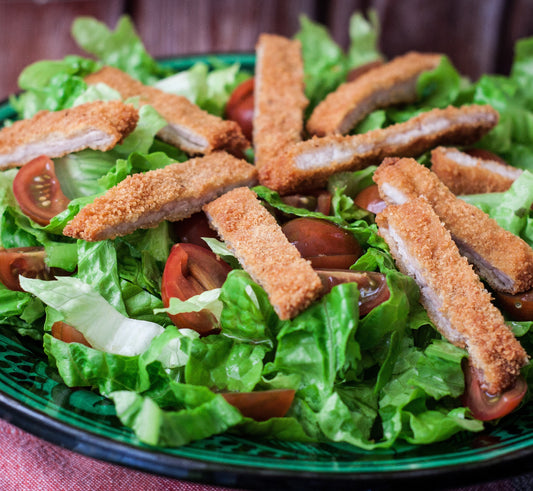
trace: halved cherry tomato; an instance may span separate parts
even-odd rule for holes
[[[283,417],[288,411],[294,399],[295,391],[290,389],[279,389],[277,390],[270,390],[257,392],[237,393],[223,393],[222,395],[226,400],[230,404],[237,408],[243,416],[251,418],[257,421],[265,421],[274,417]]]
[[[332,198],[331,193],[325,190],[321,190],[305,195],[299,194],[287,195],[280,198],[286,204],[294,207],[306,209],[310,211],[319,212],[327,216],[331,211],[331,202]]]
[[[186,219],[176,222],[174,222],[173,229],[179,241],[183,243],[191,243],[202,247],[206,247],[206,242],[202,239],[203,237],[218,238],[218,234],[210,227],[205,213],[199,212]]]
[[[509,316],[512,320],[521,321],[533,321],[533,288],[531,290],[513,295],[499,292],[495,293],[496,302]]]
[[[23,247],[19,248],[0,249],[0,282],[10,290],[19,291],[23,291],[19,282],[19,275],[30,278],[37,278],[47,280],[53,278],[53,272],[45,263],[45,251],[43,247]]]
[[[361,317],[367,314],[373,309],[390,298],[390,291],[387,284],[385,275],[376,272],[372,272],[348,270],[331,270],[315,269],[320,278],[324,287],[325,292],[329,292],[334,286],[344,283],[350,283],[354,282],[358,284],[360,294],[359,301],[359,314]]]
[[[63,211],[68,207],[69,200],[63,193],[56,175],[53,161],[49,158],[45,156],[40,156],[22,166],[17,173],[13,182],[13,193],[23,213],[33,220],[41,225],[45,225],[49,224],[51,218]]]
[[[237,122],[240,126],[245,136],[251,141],[253,136],[254,93],[254,79],[253,77],[238,85],[234,90],[231,95],[226,106],[225,115],[227,119]]]
[[[489,421],[501,418],[514,410],[521,402],[527,391],[527,384],[524,378],[519,376],[513,387],[498,395],[493,395],[489,394],[481,388],[479,381],[474,369],[469,365],[464,367],[465,379],[465,392],[463,396],[463,404],[469,408],[475,418],[484,421]]]
[[[312,266],[316,268],[347,269],[362,255],[362,248],[353,235],[334,224],[325,220],[310,218],[296,218],[284,224],[282,229],[288,239],[298,250],[303,257],[311,261]]]
[[[52,336],[67,343],[78,343],[83,344],[91,348],[91,346],[82,333],[70,325],[60,321],[53,323],[51,331]]]
[[[164,306],[169,307],[170,298],[175,297],[184,301],[207,290],[221,287],[232,268],[220,259],[209,249],[192,244],[180,243],[173,246],[163,271],[161,293]],[[177,327],[193,329],[202,335],[212,334],[218,330],[218,323],[213,314],[206,310],[198,312],[183,313],[169,316]]]
[[[378,186],[375,184],[367,187],[357,194],[354,200],[354,204],[362,208],[375,214],[379,213],[384,210],[387,205],[381,197],[379,193]]]
[[[358,67],[352,69],[348,72],[347,79],[348,82],[354,81],[362,75],[382,65],[384,61],[380,60],[375,60],[375,61],[364,64]]]

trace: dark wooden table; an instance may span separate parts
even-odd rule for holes
[[[58,59],[67,54],[80,52],[70,37],[70,25],[77,15],[91,15],[113,27],[121,14],[126,13],[132,17],[149,52],[155,56],[218,51],[252,51],[259,32],[271,32],[291,36],[299,29],[299,15],[304,14],[330,28],[335,39],[345,48],[348,41],[348,18],[353,11],[374,8],[378,12],[382,27],[381,48],[388,58],[409,50],[434,51],[447,53],[461,72],[475,79],[483,72],[508,73],[515,40],[533,34],[533,0],[232,0],[0,0],[0,57],[2,64],[0,75],[0,100],[17,90],[16,78],[25,65],[40,59]]]

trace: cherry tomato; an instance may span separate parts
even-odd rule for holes
[[[512,320],[521,321],[533,321],[533,288],[531,290],[513,295],[499,292],[495,294],[496,303],[505,311]]]
[[[358,78],[362,75],[382,65],[384,61],[380,60],[375,60],[375,61],[364,64],[358,67],[352,69],[348,72],[347,79],[348,82],[352,82]]]
[[[45,263],[45,252],[43,247],[20,247],[22,248],[0,249],[0,282],[10,290],[19,291],[23,291],[19,282],[19,275],[30,278],[36,278],[48,280],[53,278],[53,272]]]
[[[257,392],[237,393],[226,393],[222,394],[228,403],[239,409],[242,415],[253,419],[257,421],[265,421],[274,417],[283,417],[288,411],[294,399],[295,391],[288,389],[281,389],[277,390],[270,390]]]
[[[41,225],[45,225],[49,224],[51,218],[63,211],[68,207],[69,200],[63,193],[56,175],[53,161],[49,158],[45,156],[40,156],[22,166],[17,173],[13,182],[13,193],[23,213],[36,222]]]
[[[207,217],[204,212],[199,212],[186,219],[174,223],[174,232],[177,236],[179,241],[183,243],[189,243],[204,247],[206,247],[206,243],[201,237],[218,238],[218,234],[214,230],[210,228]]]
[[[331,211],[331,204],[332,196],[328,191],[323,190],[305,195],[299,194],[287,195],[280,198],[286,204],[294,207],[306,209],[310,211],[319,212],[327,216]]]
[[[175,297],[184,301],[207,290],[221,287],[231,269],[226,263],[221,260],[210,250],[193,244],[180,243],[173,246],[163,271],[161,293],[164,306],[168,308],[171,298]],[[206,310],[198,312],[183,313],[169,316],[177,327],[193,329],[202,335],[212,334],[218,330],[218,324],[214,315]]]
[[[57,321],[52,326],[52,336],[67,343],[79,343],[91,347],[91,346],[82,333],[70,325],[65,323],[61,321]]]
[[[324,286],[325,292],[329,292],[334,286],[344,283],[349,283],[354,282],[358,284],[360,294],[359,301],[359,314],[361,317],[367,314],[373,309],[390,298],[390,292],[387,284],[385,275],[380,273],[372,272],[348,270],[329,270],[315,269],[320,278]]]
[[[367,187],[357,194],[354,199],[354,203],[361,208],[362,208],[375,214],[379,213],[384,210],[387,205],[381,197],[379,193],[378,186],[375,184]]]
[[[226,106],[225,115],[227,119],[237,122],[240,126],[245,136],[251,141],[253,136],[254,95],[254,79],[253,77],[238,85],[234,90],[231,95]]]
[[[312,266],[316,268],[347,269],[362,255],[362,249],[359,243],[351,234],[334,224],[325,220],[310,218],[296,218],[283,225],[282,229],[288,239],[298,250],[303,257],[311,261]]]
[[[527,391],[527,383],[521,375],[516,381],[515,385],[503,393],[498,395],[493,395],[489,394],[481,388],[479,381],[474,369],[469,364],[464,368],[465,376],[465,392],[463,396],[463,404],[469,408],[475,418],[484,421],[488,421],[498,419],[510,413],[519,405]]]

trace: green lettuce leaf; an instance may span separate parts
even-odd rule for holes
[[[23,289],[35,295],[42,301],[62,314],[66,323],[74,327],[84,335],[91,345],[98,349],[112,353],[127,355],[139,354],[146,350],[152,339],[164,330],[160,325],[145,321],[127,318],[121,314],[93,289],[75,277],[59,277],[54,281],[45,281],[20,277],[20,282]]]
[[[80,47],[97,58],[103,63],[120,69],[144,83],[150,83],[168,74],[167,70],[160,66],[148,53],[145,48],[128,16],[121,16],[114,30],[110,30],[105,24],[91,17],[77,17],[72,26],[72,36]]]

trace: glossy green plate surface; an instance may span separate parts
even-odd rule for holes
[[[50,368],[39,344],[15,336],[9,326],[0,326],[0,417],[46,440],[89,456],[171,477],[227,486],[267,488],[316,489],[333,484],[337,487],[397,487],[426,481],[433,488],[467,484],[527,472],[529,460],[533,457],[533,405],[527,406],[480,434],[460,434],[444,442],[427,446],[397,445],[393,449],[367,452],[345,444],[325,444],[315,445],[269,440],[248,439],[227,434],[214,437],[175,449],[155,448],[140,443],[132,432],[121,425],[110,402],[96,393],[85,389],[70,389],[63,384],[56,371]],[[168,59],[161,62],[178,70],[186,68],[196,61],[210,61],[210,56],[191,56],[186,58]],[[254,57],[248,54],[230,54],[216,56],[227,63],[240,62],[245,69],[253,70]],[[0,121],[15,117],[12,108],[6,103],[0,105]]]

